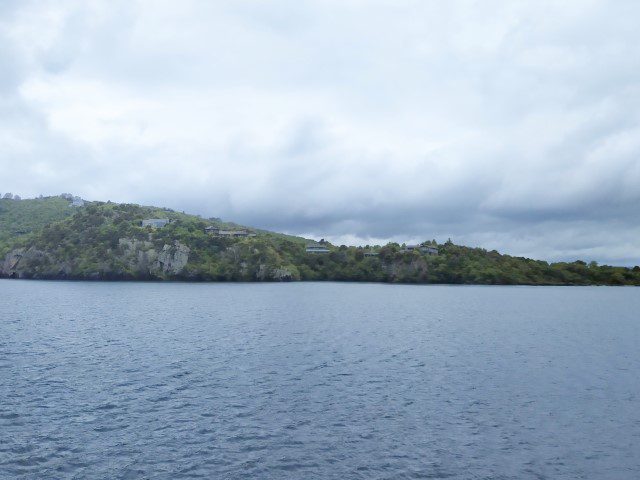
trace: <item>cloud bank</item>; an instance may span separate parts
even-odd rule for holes
[[[0,11],[0,190],[30,196],[70,191],[85,198],[155,204],[261,227],[348,243],[402,242],[436,238],[549,260],[580,258],[627,265],[640,264],[640,34],[640,3],[633,1],[396,1],[325,0],[299,2],[238,0],[213,2],[102,1],[1,2]]]

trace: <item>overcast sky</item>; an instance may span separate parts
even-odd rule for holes
[[[113,1],[0,1],[0,192],[12,191],[25,197],[71,192],[87,199],[152,204],[270,229],[351,244],[438,239],[547,260],[580,259],[633,266],[640,260],[640,1],[511,1],[345,0]]]

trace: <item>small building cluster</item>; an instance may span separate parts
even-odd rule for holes
[[[165,226],[170,223],[170,219],[145,219],[141,221],[141,226],[144,227],[161,228]]]
[[[218,227],[210,226],[205,228],[205,232],[211,235],[221,237],[234,238],[253,237],[257,234],[246,229],[240,229],[234,230],[222,229]]]
[[[430,255],[438,255],[438,248],[428,243],[416,245],[404,245],[399,252],[406,253],[417,251],[423,254]],[[326,245],[324,241],[319,242],[321,243],[311,244],[307,244],[306,249],[306,253],[313,254],[324,254],[332,252]],[[376,257],[380,255],[380,252],[372,249],[367,249],[363,251],[363,257]]]
[[[434,246],[430,245],[420,244],[422,245],[406,245],[401,251],[405,253],[411,252],[416,250],[424,254],[431,255],[438,255],[438,248]]]

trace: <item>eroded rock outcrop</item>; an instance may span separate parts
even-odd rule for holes
[[[283,266],[279,267],[269,267],[264,264],[260,264],[255,274],[255,279],[261,281],[291,281],[300,280],[299,272],[293,267],[287,267]]]
[[[399,279],[410,279],[414,281],[421,281],[427,278],[428,272],[428,264],[421,256],[416,256],[409,261],[396,261],[382,264],[382,269],[388,276],[390,281],[396,281]]]
[[[33,247],[16,249],[7,254],[4,260],[0,266],[0,273],[3,277],[18,278],[45,278],[57,274],[63,277],[68,275],[70,269],[68,265],[56,265],[48,254]]]
[[[154,268],[157,263],[158,255],[152,242],[148,241],[126,238],[120,238],[118,244],[122,254],[123,260],[132,272],[139,275],[149,275],[153,273]]]
[[[158,255],[156,267],[166,274],[177,274],[181,273],[188,263],[190,250],[187,246],[175,240],[174,245],[164,245],[163,249]]]
[[[122,251],[124,260],[132,271],[138,274],[149,274],[154,276],[173,275],[178,275],[183,271],[189,261],[190,248],[176,240],[173,245],[165,244],[160,251],[157,251],[152,242],[144,240],[140,240],[125,238],[119,240],[119,246]]]

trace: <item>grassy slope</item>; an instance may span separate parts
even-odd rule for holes
[[[28,199],[19,201],[4,199],[0,199],[0,247],[10,241],[18,237],[40,230],[46,225],[61,220],[70,216],[74,213],[74,208],[70,206],[70,202],[60,197],[46,197],[39,199]]]

